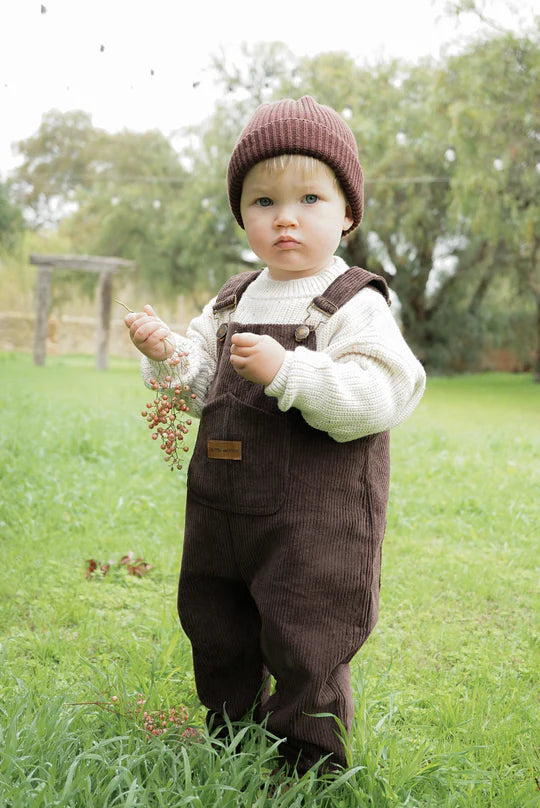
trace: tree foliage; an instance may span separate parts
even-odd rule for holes
[[[483,241],[488,258],[478,291],[483,293],[498,277],[510,275],[513,279],[512,295],[530,298],[536,309],[538,349],[535,372],[540,380],[540,267],[538,261],[538,248],[540,233],[540,130],[537,117],[540,106],[540,54],[537,37],[522,37],[506,34],[491,39],[458,58],[451,59],[441,82],[446,97],[450,136],[456,151],[456,165],[452,186],[452,222],[456,232],[465,234],[471,240]]]
[[[113,255],[135,260],[149,278],[165,286],[170,283],[173,270],[173,258],[167,237],[168,218],[182,196],[186,173],[181,166],[176,153],[167,139],[156,130],[144,133],[123,132],[111,135],[102,131],[93,145],[89,159],[87,171],[91,178],[85,187],[77,192],[77,211],[63,223],[63,228],[71,237],[72,241],[82,243],[86,252],[107,255]]]
[[[16,144],[18,152],[23,158],[23,163],[17,172],[14,189],[17,199],[29,212],[32,223],[37,227],[58,222],[67,213],[69,203],[75,198],[76,193],[88,185],[87,175],[92,146],[99,138],[99,134],[92,126],[90,115],[82,111],[74,111],[63,114],[57,110],[52,110],[43,116],[42,122],[36,134]]]
[[[14,249],[24,229],[24,221],[21,209],[11,201],[10,196],[9,189],[7,185],[0,183],[0,246],[7,251]]]

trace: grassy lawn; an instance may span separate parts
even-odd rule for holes
[[[203,714],[194,691],[189,644],[179,629],[174,602],[180,561],[185,486],[183,472],[169,472],[139,413],[147,398],[135,363],[114,361],[109,372],[98,374],[86,357],[49,358],[45,368],[34,368],[27,356],[0,356],[0,437],[0,808],[208,807],[273,806],[452,808],[526,808],[538,805],[538,653],[538,550],[540,534],[540,387],[525,376],[489,375],[430,380],[425,398],[409,422],[393,432],[393,476],[383,568],[381,615],[378,627],[353,663],[356,715],[351,744],[352,769],[331,783],[313,772],[300,781],[292,779],[272,792],[268,776],[279,740],[250,722],[235,728],[228,743],[191,738],[187,728],[201,727]],[[130,551],[153,567],[144,577],[133,576],[118,561]],[[88,559],[112,563],[107,575],[86,576]],[[161,712],[169,731],[153,736]]]

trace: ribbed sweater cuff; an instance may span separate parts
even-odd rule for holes
[[[280,368],[271,383],[265,387],[265,394],[270,397],[279,398],[284,394],[291,366],[294,356],[293,351],[285,351],[285,358]]]

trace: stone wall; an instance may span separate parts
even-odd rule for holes
[[[94,355],[96,351],[97,321],[95,317],[62,314],[58,316],[53,315],[49,317],[48,324],[47,355],[79,354]],[[35,319],[33,314],[11,311],[0,312],[0,351],[32,353],[33,349]],[[108,355],[126,358],[140,357],[139,353],[132,344],[122,318],[111,318]],[[186,323],[171,323],[170,328],[175,331],[185,332]]]

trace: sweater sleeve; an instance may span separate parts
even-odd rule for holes
[[[265,393],[277,399],[279,408],[283,411],[296,407],[309,425],[327,433],[338,442],[345,442],[390,429],[404,421],[414,410],[423,394],[425,386],[425,372],[406,343],[383,297],[374,290],[364,289],[336,313],[325,326],[329,331],[327,344],[314,351],[301,347],[287,352],[282,366],[271,383],[265,389]]]
[[[168,383],[171,388],[179,383],[189,386],[196,397],[190,407],[192,413],[195,417],[199,417],[210,385],[216,370],[216,329],[212,307],[214,299],[204,307],[202,314],[191,321],[184,336],[171,332],[169,338],[174,344],[178,354],[187,354],[176,367],[171,365],[166,361],[162,362],[151,360],[144,356],[141,360],[141,372],[145,385],[150,387],[150,380],[155,379],[162,382],[169,375],[172,380]]]

